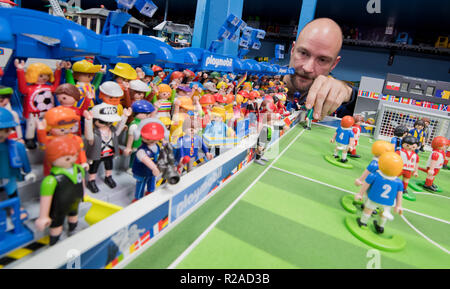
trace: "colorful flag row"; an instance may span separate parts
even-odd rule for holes
[[[361,91],[358,91],[358,96],[365,97],[373,99],[388,101],[393,102],[405,104],[421,107],[429,108],[442,111],[450,111],[448,107],[448,105],[442,104],[436,104],[431,102],[411,99],[412,98],[400,97],[392,95],[386,95],[373,92],[363,91],[359,90]],[[445,99],[446,96],[441,97]]]

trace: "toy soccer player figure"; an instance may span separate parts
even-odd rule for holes
[[[198,135],[198,131],[201,126],[200,121],[195,121],[193,117],[189,117],[184,120],[183,125],[183,129],[184,135],[179,138],[177,142],[177,146],[180,150],[180,158],[179,162],[181,163],[184,157],[187,156],[189,157],[189,161],[187,164],[187,172],[190,172],[193,168],[195,160],[196,161],[199,159],[198,154],[200,148],[206,156],[207,160],[211,160],[214,156],[211,154],[209,149],[204,142],[202,137]]]
[[[383,233],[387,220],[393,220],[393,216],[390,212],[391,207],[395,205],[394,210],[397,213],[402,214],[402,199],[403,185],[401,181],[397,176],[402,172],[403,164],[401,157],[397,154],[393,152],[387,152],[379,157],[379,170],[374,173],[369,174],[362,185],[361,193],[355,196],[355,200],[363,200],[365,194],[367,194],[367,199],[364,204],[364,209],[360,218],[357,219],[359,227],[367,227],[367,223],[372,214],[372,212],[378,208],[382,208],[379,221],[374,220],[374,225],[377,233]]]
[[[0,85],[0,107],[6,108],[13,116],[14,120],[17,124],[16,128],[11,133],[8,138],[11,139],[24,143],[23,139],[22,128],[21,128],[19,115],[12,108],[10,102],[13,93],[13,89],[12,88]]]
[[[395,151],[398,151],[402,149],[402,138],[406,136],[408,133],[409,132],[407,127],[402,125],[398,126],[394,129],[394,136],[391,140],[391,142],[394,146],[395,147]]]
[[[333,143],[336,141],[336,147],[334,152],[334,156],[336,159],[339,158],[338,151],[341,151],[341,157],[340,162],[344,163],[348,162],[347,155],[349,149],[353,150],[354,144],[354,134],[352,130],[352,126],[354,123],[353,117],[349,116],[344,116],[341,121],[341,125],[337,130],[330,142]]]
[[[449,169],[448,164],[450,157],[450,149],[449,151],[450,143],[450,139],[448,139],[447,142],[446,152],[446,156],[443,166],[443,168],[448,170]]]
[[[14,63],[16,67],[19,90],[25,97],[23,104],[23,115],[26,121],[25,143],[28,149],[36,149],[36,144],[34,140],[36,128],[35,125],[37,118],[42,119],[46,111],[54,106],[54,99],[52,94],[59,85],[61,76],[61,70],[63,67],[63,62],[58,62],[54,75],[51,68],[45,64],[41,63],[33,63],[28,67],[26,73],[24,70],[26,62],[16,59]],[[47,84],[48,82],[52,83],[51,85]]]
[[[361,133],[361,125],[364,121],[364,117],[361,115],[355,115],[354,117],[355,123],[352,127],[353,132],[355,137],[355,142],[353,150],[349,151],[349,156],[353,158],[360,158],[361,156],[356,153],[356,148],[358,144]]]
[[[138,149],[136,153],[136,157],[132,167],[133,176],[136,180],[136,184],[135,197],[133,202],[144,197],[145,188],[147,188],[147,192],[150,193],[154,191],[156,186],[156,177],[160,175],[160,171],[156,164],[161,150],[159,142],[163,140],[165,136],[165,131],[163,126],[157,122],[149,122],[142,127],[140,133],[142,141],[142,145]]]
[[[63,224],[66,216],[68,216],[69,235],[74,231],[78,223],[78,211],[79,203],[83,200],[84,192],[84,170],[80,165],[76,164],[80,150],[80,146],[74,139],[69,136],[62,136],[52,140],[47,144],[46,159],[51,167],[51,174],[42,180],[40,194],[40,211],[39,216],[35,223],[38,230],[43,231],[46,227],[50,227],[50,246],[54,245],[59,239],[63,229]]]
[[[119,146],[118,137],[124,128],[127,120],[131,113],[131,108],[125,109],[121,118],[117,111],[117,107],[105,103],[97,105],[90,111],[85,111],[85,124],[86,152],[87,158],[90,162],[89,175],[89,180],[86,187],[94,193],[100,192],[95,181],[99,166],[103,161],[105,168],[105,184],[111,188],[115,188],[116,184],[112,177],[113,161],[114,156],[119,155]],[[112,124],[118,122],[117,128]]]
[[[424,146],[428,141],[430,137],[431,133],[431,129],[430,125],[431,121],[429,118],[425,117],[421,119],[424,121],[424,133],[425,137],[424,137],[422,146],[420,147],[420,151],[423,152],[424,152]]]
[[[417,139],[419,143],[419,147],[416,149],[416,153],[418,153],[421,148],[423,147],[424,141],[424,140],[426,137],[424,129],[425,127],[425,122],[422,120],[417,120],[414,124],[414,129],[410,130],[409,133],[411,135]]]
[[[268,159],[264,157],[264,153],[268,145],[272,139],[272,134],[274,131],[274,129],[272,121],[274,116],[274,112],[276,108],[272,102],[268,102],[266,105],[266,112],[262,115],[266,116],[266,120],[263,124],[262,128],[259,134],[257,141],[257,146],[255,152],[255,163],[262,165],[265,165]]]
[[[433,183],[436,176],[439,172],[439,170],[443,167],[444,161],[446,157],[444,151],[448,144],[448,140],[442,136],[438,136],[433,139],[432,144],[431,143],[433,149],[432,153],[431,153],[427,162],[427,177],[423,188],[429,191],[433,192],[437,192],[437,188]]]
[[[0,192],[6,192],[9,199],[16,197],[18,197],[17,188],[17,181],[23,181],[22,171],[26,174],[24,178],[27,181],[35,181],[36,177],[34,173],[31,172],[31,167],[29,162],[24,144],[21,143],[8,138],[11,131],[18,125],[15,121],[13,116],[6,108],[0,107],[0,188]],[[28,216],[27,212],[21,207],[20,218],[21,220],[25,220]]]
[[[84,59],[80,61],[75,62],[72,66],[72,70],[70,70],[70,62],[66,62],[66,83],[69,83],[75,85],[79,91],[79,98],[74,106],[81,110],[81,116],[85,109],[89,109],[99,102],[96,98],[96,91],[101,83],[104,75],[106,71],[106,66],[96,65]]]
[[[418,145],[418,141],[415,137],[407,135],[402,140],[402,150],[395,152],[401,156],[403,163],[403,169],[400,175],[403,177],[403,194],[408,195],[407,187],[411,176],[418,177],[418,172],[419,156],[415,151]]]
[[[387,152],[394,152],[394,147],[391,143],[381,140],[376,140],[372,145],[372,153],[374,157],[363,173],[359,178],[355,180],[355,185],[360,187],[363,183],[365,179],[370,173],[374,173],[379,169],[378,164],[379,157],[384,153]]]

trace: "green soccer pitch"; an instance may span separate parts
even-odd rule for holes
[[[125,267],[126,269],[145,268],[213,269],[218,268],[237,269],[286,268],[368,268],[373,265],[374,254],[378,254],[377,266],[381,268],[450,268],[450,171],[442,169],[434,182],[444,190],[440,194],[416,193],[416,201],[403,200],[404,215],[393,214],[395,220],[387,222],[385,234],[400,235],[406,242],[406,246],[399,252],[375,251],[352,235],[345,225],[346,216],[354,216],[341,206],[341,199],[346,195],[358,193],[359,187],[354,186],[354,180],[359,177],[372,159],[371,146],[373,139],[362,135],[356,151],[363,157],[359,159],[349,159],[353,169],[336,167],[325,160],[324,155],[333,153],[334,147],[329,141],[334,132],[333,128],[316,125],[309,132],[297,125],[280,140],[273,158],[264,166],[253,163],[234,178],[204,204]],[[429,153],[419,153],[421,167],[425,166]],[[420,171],[418,180],[425,180],[425,173]]]

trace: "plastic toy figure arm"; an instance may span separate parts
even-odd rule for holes
[[[56,177],[50,175],[44,178],[41,185],[40,207],[40,211],[38,219],[34,222],[38,230],[42,231],[51,224],[51,219],[49,216],[52,201],[54,192],[57,185]]]
[[[371,185],[364,181],[358,194],[355,195],[354,200],[357,201],[361,201],[363,200],[365,195],[366,195],[368,189],[369,189],[370,186]]]
[[[132,124],[129,128],[127,136],[126,148],[124,150],[124,156],[128,156],[131,154],[132,150],[132,145],[134,141],[134,132],[137,128],[137,126],[133,125]]]
[[[400,190],[397,192],[396,203],[394,208],[394,212],[399,213],[397,214],[402,215],[403,211],[402,206],[403,192],[404,191]]]
[[[98,88],[102,81],[104,73],[100,72],[98,73],[96,73],[93,81],[92,84],[97,91],[98,89]]]
[[[366,168],[363,173],[360,177],[355,180],[355,185],[357,186],[361,186],[366,178],[370,173]]]
[[[330,138],[330,143],[334,143],[337,135],[337,131],[332,138],[331,140]]]
[[[28,94],[28,87],[25,78],[25,71],[22,69],[17,69],[17,73],[18,87],[20,92],[25,95]]]
[[[53,84],[51,90],[53,93],[60,84],[61,80],[61,73],[62,75],[61,67],[61,63],[59,63],[58,65],[57,63],[57,68],[54,73],[54,79],[55,79]]]
[[[71,83],[69,84],[75,85],[75,81],[74,79],[72,70],[68,69],[66,69],[65,72],[65,79],[66,83]]]
[[[92,145],[94,142],[93,123],[93,118],[92,113],[88,111],[84,111],[83,115],[85,118],[85,137],[89,144]]]
[[[132,112],[131,108],[128,108],[123,110],[122,118],[118,125],[117,126],[116,134],[119,135],[120,135],[124,128],[125,128],[126,124],[127,121],[129,116],[130,116]]]

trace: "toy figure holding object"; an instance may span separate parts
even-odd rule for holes
[[[25,147],[22,143],[9,139],[10,131],[18,125],[15,121],[13,116],[6,108],[0,107],[0,159],[2,160],[0,163],[0,192],[6,192],[9,199],[16,197],[18,197],[17,188],[17,181],[23,180],[22,171],[27,174],[25,176],[25,181],[35,181],[36,177],[31,171],[31,167],[27,155]],[[27,212],[22,208],[20,208],[21,212],[21,219],[26,219],[28,216]]]
[[[390,208],[395,204],[394,211],[400,214],[402,213],[402,199],[403,185],[400,179],[397,177],[401,172],[403,168],[403,163],[401,157],[397,154],[393,152],[385,152],[379,159],[379,170],[374,173],[369,174],[363,183],[361,193],[355,196],[355,200],[362,200],[365,194],[367,194],[367,199],[364,204],[364,209],[361,217],[357,219],[358,225],[361,227],[367,227],[367,223],[372,214],[372,211],[382,207],[383,211],[381,214],[379,222],[374,221],[374,225],[377,233],[383,233],[385,225],[388,219],[393,221],[393,217],[390,212]]]
[[[339,158],[338,151],[341,151],[341,157],[340,162],[345,163],[347,162],[347,154],[349,149],[353,151],[354,143],[354,134],[352,128],[354,121],[353,117],[349,116],[344,116],[341,121],[341,125],[337,130],[330,142],[333,143],[336,141],[336,147],[334,152],[334,156],[336,159]]]
[[[439,171],[443,166],[445,158],[446,158],[445,154],[445,150],[448,145],[448,140],[442,136],[438,136],[433,139],[432,144],[433,151],[430,155],[427,162],[427,177],[423,188],[429,191],[434,192],[438,190],[437,186],[433,184],[435,178]]]
[[[415,151],[418,146],[418,141],[415,137],[407,135],[409,136],[404,137],[402,141],[402,150],[395,152],[401,156],[403,163],[403,169],[400,175],[403,177],[403,195],[405,199],[411,200],[415,200],[415,197],[413,193],[408,192],[407,188],[409,181],[412,176],[418,177],[418,171],[419,157]]]
[[[43,231],[46,227],[50,227],[50,247],[58,241],[63,229],[64,218],[68,215],[69,234],[74,231],[78,223],[78,207],[83,198],[84,192],[84,169],[76,163],[80,150],[80,146],[74,139],[69,136],[62,136],[52,140],[47,144],[46,159],[52,167],[51,174],[43,179],[41,186],[40,213],[38,218],[35,222],[37,229]]]
[[[19,90],[25,97],[23,104],[23,115],[26,121],[25,143],[28,149],[36,149],[36,143],[34,142],[35,132],[35,123],[37,118],[42,118],[47,110],[54,107],[54,99],[52,94],[59,85],[61,76],[61,70],[64,65],[63,62],[58,63],[54,75],[51,68],[45,64],[41,63],[34,63],[28,66],[26,73],[24,70],[26,62],[16,59],[14,63],[16,67]],[[52,83],[51,85],[47,84],[48,82]]]

